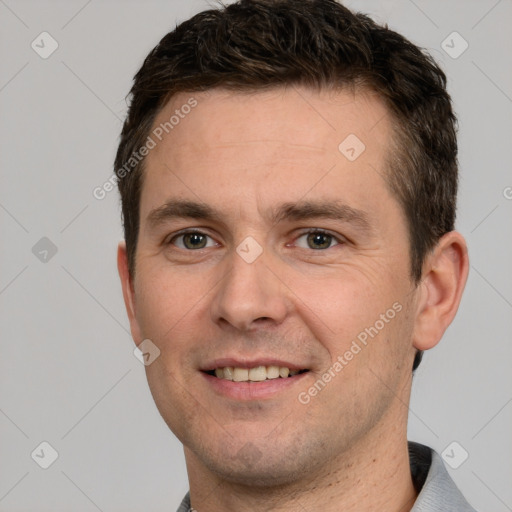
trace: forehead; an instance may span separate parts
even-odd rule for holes
[[[388,110],[376,95],[366,91],[314,90],[302,87],[288,87],[256,92],[236,92],[219,89],[198,93],[181,93],[172,98],[157,116],[150,135],[156,144],[146,158],[145,175],[141,204],[141,219],[158,202],[163,203],[172,195],[210,203],[217,202],[225,208],[252,204],[260,207],[267,201],[297,200],[308,194],[342,194],[349,189],[357,202],[357,189],[363,187],[370,196],[386,186],[383,179],[391,134],[391,126]]]
[[[296,86],[274,88],[264,91],[233,91],[217,89],[199,93],[180,93],[173,97],[158,115],[154,123],[153,130],[161,128],[161,139],[171,138],[177,145],[193,146],[195,141],[201,140],[207,150],[210,144],[237,143],[265,140],[270,143],[282,143],[309,146],[313,148],[335,151],[344,136],[356,132],[359,137],[373,143],[382,141],[390,124],[384,120],[389,117],[389,112],[375,92],[367,90],[340,90],[328,89],[318,90]],[[186,128],[193,124],[194,137]],[[164,149],[166,145],[159,145],[155,154]],[[378,123],[381,129],[374,130]],[[191,109],[189,104],[196,104]]]

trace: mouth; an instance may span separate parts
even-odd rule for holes
[[[257,366],[249,368],[245,367],[232,367],[234,366],[219,367],[203,372],[218,379],[236,382],[260,382],[279,379],[288,379],[300,374],[308,372],[308,369],[293,369],[283,366]]]

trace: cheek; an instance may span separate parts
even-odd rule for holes
[[[198,290],[200,280],[196,277],[192,278],[173,269],[158,268],[156,264],[146,269],[141,264],[139,276],[139,285],[136,289],[136,315],[143,334],[146,338],[152,339],[157,345],[172,337],[174,332],[186,326],[188,317],[194,315],[195,309],[201,307],[201,299],[206,293],[206,289]]]
[[[392,280],[382,279],[379,284],[360,273],[347,273],[343,277],[339,274],[336,279],[316,279],[313,286],[310,279],[297,280],[293,291],[298,295],[309,299],[301,304],[297,303],[302,321],[307,324],[311,333],[328,355],[324,360],[324,366],[315,378],[322,378],[326,372],[336,376],[332,378],[333,385],[329,385],[336,398],[325,392],[320,400],[336,400],[351,409],[367,396],[374,394],[378,396],[388,388],[380,389],[383,379],[391,389],[398,391],[398,382],[410,373],[408,352],[411,344],[412,316],[409,312],[410,294],[393,287]]]
[[[379,319],[379,315],[393,306],[393,292],[386,286],[365,274],[349,268],[344,268],[331,272],[327,276],[325,272],[307,276],[297,274],[291,279],[293,292],[297,299],[295,303],[302,318],[306,318],[323,333],[323,337],[346,340],[355,336],[363,329],[372,325]]]

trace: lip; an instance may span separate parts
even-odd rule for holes
[[[306,372],[289,377],[283,378],[279,378],[256,382],[236,382],[225,379],[221,379],[217,377],[201,371],[201,373],[207,384],[215,393],[224,397],[240,401],[251,401],[268,399],[273,398],[283,393],[303,380],[309,372]],[[276,364],[268,364],[268,366],[273,365],[277,366],[282,363]],[[281,366],[287,366],[284,362]],[[230,363],[224,366],[232,366]]]
[[[233,367],[242,368],[255,368],[259,366],[272,366],[285,367],[291,370],[300,370],[309,369],[308,365],[303,365],[292,363],[287,361],[270,358],[247,359],[241,358],[221,358],[208,363],[203,367],[199,369],[204,372],[215,370],[217,368]]]

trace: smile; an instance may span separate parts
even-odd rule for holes
[[[205,372],[220,379],[237,382],[261,382],[267,380],[272,380],[282,378],[288,378],[308,371],[307,369],[301,370],[291,370],[287,367],[273,366],[259,366],[251,368],[234,367],[228,366],[227,367],[217,368],[213,370]]]

